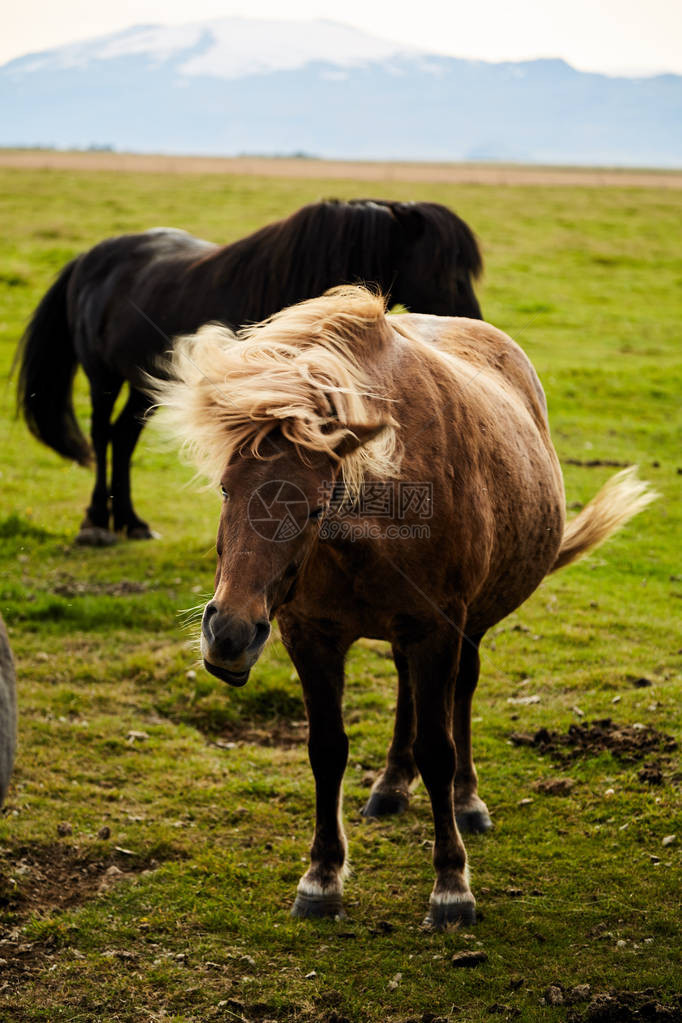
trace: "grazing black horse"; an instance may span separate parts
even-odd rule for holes
[[[233,328],[264,319],[283,308],[318,295],[336,285],[361,282],[377,286],[391,303],[400,303],[415,312],[482,318],[472,283],[483,267],[478,245],[468,225],[440,203],[361,200],[317,202],[230,245],[220,246],[193,237],[183,231],[163,228],[107,239],[67,264],[36,309],[21,341],[18,404],[32,433],[63,456],[89,466],[94,451],[96,482],[78,540],[93,543],[113,542],[110,526],[132,538],[151,538],[154,534],[133,509],[130,484],[130,463],[150,402],[140,388],[142,372],[156,371],[158,356],[172,345],[173,337],[192,332],[207,321],[219,321]],[[89,379],[92,405],[92,450],[80,429],[72,407],[72,381],[79,362]],[[114,423],[110,421],[114,405],[125,381],[129,383],[129,398]],[[112,444],[111,481],[107,482],[107,445]]]

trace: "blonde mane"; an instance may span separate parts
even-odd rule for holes
[[[383,298],[357,286],[345,286],[286,309],[260,324],[234,332],[219,324],[207,324],[194,335],[180,339],[173,349],[170,379],[150,385],[156,402],[165,409],[165,420],[211,484],[218,483],[226,465],[235,456],[246,453],[261,459],[277,457],[277,441],[269,436],[278,429],[285,440],[293,443],[302,459],[309,452],[322,452],[338,462],[337,447],[356,427],[386,424],[380,435],[341,460],[343,481],[351,494],[357,493],[366,475],[382,478],[397,470],[395,423],[390,416],[390,402],[368,375],[367,367],[380,353],[389,335]]]

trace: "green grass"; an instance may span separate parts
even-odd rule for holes
[[[446,202],[475,227],[486,254],[486,277],[480,292],[485,315],[524,345],[544,383],[559,458],[637,461],[662,497],[593,557],[551,578],[484,642],[482,678],[475,706],[475,745],[481,788],[496,821],[493,834],[466,840],[481,920],[472,931],[429,935],[419,929],[432,882],[430,809],[422,786],[403,818],[369,825],[359,819],[369,773],[381,766],[390,733],[395,678],[382,644],[359,642],[349,657],[346,718],[352,748],[344,791],[353,872],[347,886],[348,919],[340,924],[295,922],[287,916],[311,836],[313,788],[305,750],[299,684],[279,640],[273,640],[244,691],[232,691],[203,673],[180,611],[199,605],[212,588],[218,496],[195,489],[190,470],[147,429],[135,457],[134,482],[137,508],[163,536],[158,542],[91,550],[71,545],[92,484],[89,475],[36,443],[14,417],[11,385],[0,394],[0,609],[7,622],[19,670],[20,742],[14,780],[0,828],[0,970],[0,1020],[334,1020],[403,1023],[426,1012],[479,1023],[497,1003],[529,1020],[564,1020],[568,1010],[540,1004],[546,985],[589,983],[594,991],[653,988],[663,1001],[679,989],[680,765],[666,760],[663,785],[652,789],[637,779],[638,766],[606,754],[560,766],[508,740],[512,730],[566,729],[577,715],[646,723],[680,737],[682,656],[680,543],[682,478],[679,225],[682,194],[673,190],[411,185],[205,176],[1,171],[0,176],[0,372],[5,380],[22,327],[59,267],[74,254],[109,235],[166,223],[226,243],[316,197],[372,194]],[[68,906],[51,897],[45,864],[62,860],[78,864],[56,879],[68,887],[84,864],[103,864]],[[614,469],[565,466],[568,506],[586,501]],[[489,960],[474,970],[453,970],[450,955],[469,946],[486,950]],[[542,796],[532,784],[559,774],[577,782],[566,798]],[[84,381],[78,377],[77,408],[86,429],[89,409]],[[121,880],[98,886],[110,863],[125,871]],[[526,708],[506,701],[524,693],[541,697]],[[653,681],[647,689],[633,687],[640,675]]]

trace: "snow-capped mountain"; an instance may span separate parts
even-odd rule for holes
[[[319,19],[304,23],[290,20],[263,20],[235,17],[174,26],[136,26],[117,33],[19,59],[6,67],[17,73],[85,68],[94,63],[141,55],[157,67],[173,60],[179,75],[201,75],[229,79],[250,75],[296,69],[312,62],[323,62],[346,68],[374,61],[386,61],[396,56],[416,56],[421,52],[414,48],[375,37],[348,26],[325,19]]]
[[[110,146],[122,150],[233,155],[238,153],[283,154],[302,152],[322,157],[428,160],[493,159],[546,162],[665,166],[682,166],[682,77],[620,78],[578,72],[559,59],[497,64],[451,58],[369,35],[349,26],[326,20],[300,21],[230,18],[171,26],[142,26],[16,59],[0,67],[0,145]]]

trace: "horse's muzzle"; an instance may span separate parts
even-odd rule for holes
[[[206,669],[216,677],[233,686],[241,687],[247,682],[251,669],[257,660],[270,633],[270,624],[268,620],[248,621],[229,613],[221,612],[216,603],[211,602],[206,606],[202,622],[201,651]]]

